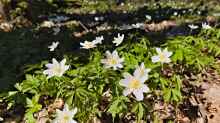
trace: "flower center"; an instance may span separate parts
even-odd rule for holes
[[[61,72],[61,68],[57,66],[58,67],[54,67],[53,71],[55,72],[53,73],[59,74]]]
[[[163,61],[167,58],[166,57],[162,52],[160,55],[159,53],[160,60]]]
[[[89,48],[92,48],[93,46],[93,44],[91,43],[87,43],[87,45],[85,45]]]
[[[130,82],[129,87],[132,88],[137,89],[141,87],[141,84],[139,80],[134,79]]]
[[[71,118],[67,115],[64,115],[63,118],[63,122],[61,123],[68,123],[70,119]]]
[[[117,60],[113,58],[111,59],[110,59],[109,63],[115,65],[113,64],[117,64]]]

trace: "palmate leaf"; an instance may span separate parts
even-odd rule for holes
[[[130,101],[129,100],[127,97],[121,96],[119,97],[114,98],[107,111],[108,112],[112,114],[113,119],[117,116],[115,115],[119,115],[119,114],[124,112],[127,110],[127,106],[126,103]]]

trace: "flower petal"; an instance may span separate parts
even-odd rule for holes
[[[144,99],[144,97],[143,92],[139,89],[137,89],[133,91],[133,93],[135,96],[137,101],[140,101]]]
[[[132,93],[132,89],[127,89],[129,88],[123,90],[123,95],[126,96]]]
[[[160,61],[160,57],[158,56],[152,56],[151,58],[153,63],[159,62]]]

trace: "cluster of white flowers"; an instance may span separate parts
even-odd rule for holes
[[[150,90],[147,85],[144,84],[145,81],[149,79],[148,74],[151,70],[151,69],[145,67],[144,63],[142,62],[140,66],[138,66],[132,75],[128,73],[124,73],[124,79],[122,79],[119,84],[125,87],[125,90],[123,91],[123,95],[126,96],[132,93],[133,93],[136,98],[137,101],[140,101],[144,99],[143,93],[146,93],[150,91]],[[102,59],[101,62],[104,66],[106,68],[111,68],[111,67],[115,70],[117,70],[119,68],[123,68],[123,64],[124,58],[120,58],[117,51],[115,49],[111,54],[110,51],[106,51],[106,59]],[[172,54],[172,52],[169,52],[166,47],[163,51],[159,48],[156,48],[157,55],[151,57],[153,63],[159,62],[163,64],[166,63],[170,63],[171,61],[170,57]]]
[[[83,42],[85,43],[81,43],[79,44],[83,47],[80,47],[84,49],[89,49],[97,47],[97,44],[102,44],[103,39],[104,40],[103,36],[99,36],[101,37],[96,37],[96,39],[90,42],[88,41]]]
[[[81,48],[85,49],[89,49],[97,47],[97,44],[102,44],[102,42],[104,39],[104,37],[102,36],[98,37],[96,37],[96,39],[90,42],[91,41],[84,41],[84,43],[81,42],[81,44],[80,42]],[[124,38],[124,34],[122,34],[122,35],[118,33],[118,37],[114,37],[113,44],[114,42],[115,46],[117,46],[121,44],[123,42]]]
[[[205,29],[211,29],[212,28],[209,24],[205,23],[202,23],[202,28]]]
[[[144,83],[149,79],[149,73],[151,69],[145,67],[144,63],[143,62],[138,66],[137,66],[133,74],[127,73],[127,72],[123,74],[124,78],[120,80],[119,84],[125,88],[123,91],[123,95],[126,96],[132,94],[134,95],[136,100],[141,102],[144,98],[144,93],[146,93],[150,92],[150,91],[149,87]],[[63,75],[70,67],[69,65],[65,65],[66,63],[66,59],[64,59],[60,62],[59,62],[54,58],[53,58],[51,63],[46,64],[47,69],[43,71],[43,74],[47,75],[47,79],[48,79],[55,76],[59,77],[63,76]],[[119,56],[118,52],[115,49],[111,54],[111,52],[107,50],[105,54],[106,54],[106,58],[105,59],[101,59],[101,63],[103,64],[105,68],[110,69],[108,68],[113,68],[113,70],[117,70],[123,68],[123,66],[124,58]],[[77,112],[77,108],[70,110],[67,104],[65,104],[63,110],[56,109],[56,117],[53,121],[53,123],[76,123],[78,122],[73,119]],[[156,48],[157,55],[151,57],[152,62],[154,63],[158,62],[162,63],[162,64],[171,62],[170,56],[172,55],[172,52],[169,52],[166,47],[163,51],[159,48]],[[83,43],[79,43],[82,47],[80,48],[88,49],[96,47],[97,44],[102,44],[103,39],[104,40],[103,36],[99,36],[101,37],[96,37],[93,41],[89,42],[90,41],[86,41]],[[119,45],[123,42],[124,38],[124,34],[118,34],[118,37],[114,37],[114,39],[113,43],[115,43],[115,47]],[[58,47],[59,43],[60,42],[53,42],[49,47],[48,45],[49,51],[53,51]]]

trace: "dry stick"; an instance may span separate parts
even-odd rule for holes
[[[89,32],[88,28],[83,24],[82,25],[81,21],[78,21],[81,26],[87,31],[85,32]]]

